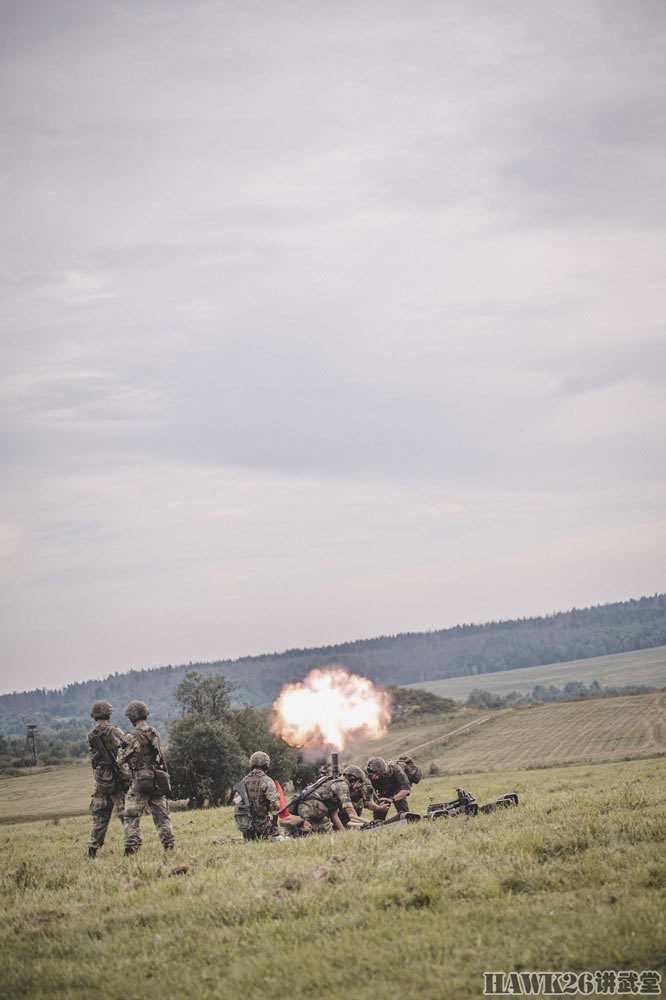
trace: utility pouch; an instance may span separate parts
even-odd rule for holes
[[[99,793],[106,794],[113,792],[115,787],[115,782],[113,773],[110,767],[98,766],[94,770],[94,774],[96,789]]]
[[[155,785],[155,774],[151,768],[140,768],[133,773],[133,781],[134,791],[138,794],[150,794],[154,791]]]
[[[159,795],[163,795],[168,798],[172,798],[172,791],[168,772],[165,770],[156,769],[154,773],[155,792]]]

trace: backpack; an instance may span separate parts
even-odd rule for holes
[[[412,757],[404,753],[402,756],[390,762],[390,763],[399,765],[405,772],[409,780],[411,785],[417,784],[421,781],[422,775],[421,769],[416,764]]]

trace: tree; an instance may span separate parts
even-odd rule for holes
[[[222,675],[203,675],[191,670],[176,689],[175,700],[185,712],[202,714],[217,720],[229,719],[231,715],[231,695],[235,686]]]
[[[169,734],[168,759],[174,797],[180,799],[188,799],[188,808],[202,808],[207,801],[209,806],[218,806],[226,801],[232,786],[247,770],[248,760],[235,734],[229,724],[209,716],[184,713],[172,723]]]
[[[247,705],[233,713],[231,724],[238,740],[248,758],[255,750],[262,750],[269,754],[271,760],[270,775],[282,784],[294,779],[297,770],[301,764],[301,753],[297,748],[289,746],[283,739],[270,731],[269,724],[269,713]]]

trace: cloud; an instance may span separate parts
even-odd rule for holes
[[[91,611],[77,655],[87,664],[86,644],[101,636],[116,663],[218,652],[216,600],[235,607],[224,623],[230,649],[241,652],[441,622],[441,607],[477,620],[515,596],[515,613],[567,594],[579,571],[595,602],[594,572],[576,562],[574,548],[593,553],[600,507],[617,575],[604,581],[606,594],[625,597],[624,580],[641,580],[642,542],[633,563],[624,539],[627,524],[646,515],[658,536],[664,441],[663,230],[665,14],[662,3],[454,3],[301,5],[123,2],[97,8],[76,0],[8,8],[3,38],[2,205],[6,236],[0,266],[3,321],[2,433],[4,523],[19,526],[21,544],[11,554],[15,657],[28,661],[22,638],[38,607],[45,644],[54,630],[77,631],[80,593],[89,592]],[[493,584],[475,604],[469,561]],[[509,546],[526,579],[501,580]],[[545,583],[553,550],[570,547],[551,583]],[[160,650],[141,638],[143,601]],[[180,593],[187,593],[182,636],[176,629]],[[115,610],[109,636],[103,624],[105,600]],[[468,605],[455,585],[468,578]],[[296,613],[311,598],[312,615]]]

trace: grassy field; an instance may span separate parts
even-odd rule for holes
[[[92,793],[92,772],[88,760],[65,766],[44,767],[32,770],[24,776],[0,779],[0,824],[58,816],[80,815],[87,811]]]
[[[495,711],[463,710],[451,716],[431,717],[430,721],[401,723],[391,729],[387,738],[381,741],[381,749],[386,757],[398,756],[400,752],[410,752],[425,771],[433,763],[442,773],[542,766],[575,762],[599,762],[666,753],[666,692],[650,692],[633,695],[546,704],[514,709]],[[366,741],[354,746],[354,759],[363,762],[378,752],[376,744]]]
[[[13,999],[39,995],[80,1000],[93,994],[101,1000],[288,996],[296,1000],[331,994],[359,1000],[371,991],[392,1000],[410,995],[427,1000],[481,998],[484,971],[654,969],[664,972],[666,866],[662,849],[666,811],[666,759],[425,779],[412,793],[412,807],[424,811],[428,801],[451,797],[457,783],[470,788],[481,802],[508,790],[519,792],[518,810],[361,833],[332,834],[297,841],[238,844],[230,808],[173,815],[178,849],[165,860],[149,821],[144,819],[144,847],[137,857],[123,859],[120,826],[114,821],[106,846],[94,863],[85,859],[86,816],[4,826],[0,832],[0,889],[3,911],[0,969],[4,994]]]
[[[70,813],[88,808],[91,776],[87,765],[49,769],[0,782],[0,896],[4,918],[0,926],[0,975],[4,994],[17,1000],[46,991],[50,997],[82,1000],[93,993],[102,1000],[263,997],[285,992],[295,1000],[333,992],[360,1000],[371,991],[393,1000],[410,993],[424,1000],[481,998],[484,971],[556,970],[577,972],[618,969],[666,971],[666,864],[663,847],[666,824],[666,756],[598,763],[607,758],[665,752],[664,694],[647,694],[491,713],[468,711],[393,729],[380,748],[386,756],[419,747],[418,762],[436,764],[445,774],[427,777],[411,792],[410,807],[424,813],[428,802],[454,798],[456,786],[466,787],[482,803],[514,790],[520,797],[519,809],[408,826],[248,845],[238,840],[231,808],[173,813],[177,851],[164,857],[149,818],[143,818],[144,846],[137,857],[123,858],[120,824],[113,819],[105,847],[94,862],[84,856],[90,818]],[[357,746],[354,760],[380,749]],[[20,816],[42,816],[30,822],[7,822]],[[575,758],[588,762],[555,766]]]
[[[666,646],[561,663],[431,681],[407,686],[422,688],[443,697],[464,701],[473,689],[480,689],[504,696],[514,690],[524,694],[531,693],[536,684],[553,685],[562,689],[568,681],[579,681],[589,684],[595,679],[603,686],[613,686],[620,687],[631,684],[658,687],[666,687]]]
[[[424,717],[416,722],[396,724],[380,743],[360,742],[345,754],[345,760],[364,764],[370,756],[379,753],[388,758],[411,752],[425,771],[433,764],[442,773],[542,766],[575,762],[598,762],[666,753],[666,693],[658,692],[609,698],[555,703],[513,710],[489,711],[462,709],[450,715]],[[63,767],[43,768],[23,776],[0,780],[0,825],[26,820],[87,814],[92,788],[92,774],[88,762]]]

